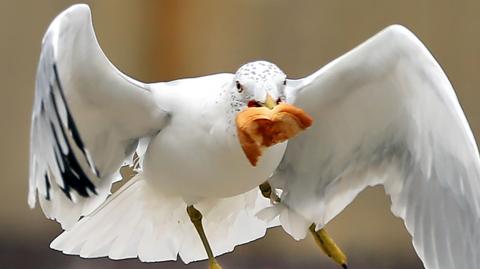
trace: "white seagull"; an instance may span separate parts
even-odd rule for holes
[[[422,43],[403,26],[390,26],[367,41],[306,78],[291,81],[276,65],[263,61],[247,63],[234,74],[227,73],[151,84],[138,82],[123,74],[112,65],[99,47],[92,25],[90,10],[87,5],[75,5],[60,14],[52,23],[44,36],[37,74],[32,120],[28,205],[35,207],[37,197],[45,215],[60,222],[65,231],[50,244],[53,249],[87,258],[108,256],[113,259],[137,258],[146,262],[176,260],[178,256],[186,263],[209,258],[211,268],[220,268],[214,257],[233,250],[235,246],[263,237],[267,228],[279,224],[296,239],[303,239],[309,231],[320,236],[323,227],[338,214],[366,187],[381,184],[391,198],[393,213],[404,220],[418,255],[427,269],[480,268],[480,162],[476,143],[453,89],[442,69]],[[265,105],[270,99],[303,108],[314,120],[313,126],[287,142],[267,148],[255,167],[248,162],[237,137],[235,117],[251,103]],[[119,167],[131,163],[134,151],[139,157],[138,174],[111,196],[111,184],[119,179]]]

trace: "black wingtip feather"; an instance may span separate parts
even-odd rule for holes
[[[81,137],[78,129],[72,116],[65,97],[63,90],[62,84],[61,84],[58,72],[57,66],[54,62],[53,69],[56,83],[59,90],[60,96],[65,107],[67,114],[67,126],[70,133],[74,141],[77,146],[82,152],[87,163],[93,171],[95,171],[96,175],[99,176],[98,169],[91,163],[87,156],[86,149],[83,141]]]
[[[53,150],[56,152],[55,157],[58,167],[63,167],[64,169],[59,169],[60,171],[63,182],[62,190],[67,197],[71,200],[71,191],[74,190],[81,196],[85,197],[89,197],[90,193],[97,194],[95,186],[83,169],[76,156],[70,143],[68,135],[71,137],[77,146],[82,151],[87,163],[91,168],[91,165],[87,157],[84,145],[69,109],[63,91],[58,74],[57,67],[53,63],[53,67],[55,79],[55,86],[51,84],[49,85],[50,91],[49,97],[51,100],[55,118],[50,120],[50,129],[57,148]],[[58,101],[55,93],[53,91],[58,90],[60,98],[61,98],[67,114],[68,121],[66,128],[63,124],[58,109]],[[46,181],[48,192],[48,200],[50,197],[50,179],[46,176]],[[65,142],[67,149],[64,153],[61,147],[60,139]],[[53,120],[58,123],[58,128],[55,128]],[[98,170],[95,166],[94,170],[98,176]]]
[[[45,181],[46,191],[45,199],[48,200],[50,200],[51,199],[50,192],[51,187],[50,180],[47,173],[45,173],[44,177]]]

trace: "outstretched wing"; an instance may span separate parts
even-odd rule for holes
[[[63,12],[53,21],[44,37],[37,73],[35,96],[32,116],[29,188],[29,206],[35,207],[37,192],[43,210],[48,217],[58,220],[66,228],[77,221],[80,216],[87,214],[102,202],[110,192],[111,183],[118,179],[118,169],[135,150],[139,138],[159,131],[164,124],[167,114],[159,105],[148,85],[133,80],[124,75],[111,64],[100,49],[93,29],[90,10],[87,5],[75,5]]]
[[[480,264],[480,203],[480,165],[478,151],[473,136],[450,83],[441,68],[429,52],[413,34],[401,26],[391,26],[355,49],[305,79],[289,81],[287,100],[304,109],[314,117],[314,124],[310,129],[289,142],[283,161],[270,181],[274,186],[283,189],[282,200],[290,210],[283,209],[280,219],[286,230],[298,238],[304,236],[310,223],[315,222],[319,229],[340,212],[367,186],[383,184],[387,193],[391,196],[393,214],[402,218],[413,239],[413,245],[426,268],[478,268]]]

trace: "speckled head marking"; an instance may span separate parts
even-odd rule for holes
[[[254,61],[256,62],[251,62],[244,65],[239,68],[235,75],[235,88],[236,94],[234,94],[234,101],[239,102],[245,106],[253,106],[251,105],[259,106],[265,103],[268,95],[277,102],[284,101],[285,97],[284,91],[286,83],[286,74],[274,64],[266,61]]]

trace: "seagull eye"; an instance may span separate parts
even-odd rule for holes
[[[236,86],[239,93],[243,92],[243,88],[241,84],[240,85],[239,81],[236,81]]]
[[[283,85],[286,85],[287,84],[287,80],[284,80]]]

